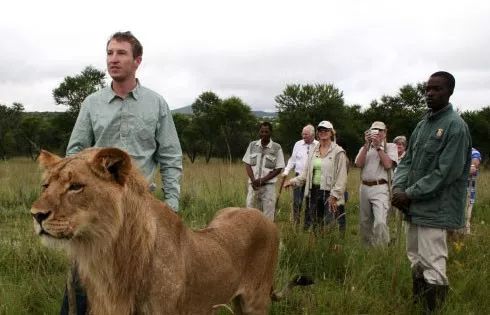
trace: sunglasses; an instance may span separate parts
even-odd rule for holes
[[[321,132],[327,132],[332,130],[333,129],[324,128],[320,128],[316,131]]]

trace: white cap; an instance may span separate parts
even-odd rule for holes
[[[332,123],[328,121],[322,121],[318,124],[317,128],[323,128],[332,129],[332,130],[334,129]]]
[[[370,128],[371,129],[379,129],[384,130],[386,129],[386,125],[382,122],[380,121],[377,121],[373,122]]]

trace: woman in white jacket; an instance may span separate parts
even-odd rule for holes
[[[335,142],[335,131],[332,124],[328,121],[321,121],[317,128],[317,137],[319,142],[315,148],[309,154],[307,164],[303,172],[299,175],[285,182],[284,187],[305,185],[305,191],[304,195],[310,197],[310,214],[306,216],[305,229],[308,229],[312,224],[314,228],[324,226],[341,217],[345,217],[344,202],[344,196],[347,180],[347,157],[344,149]]]

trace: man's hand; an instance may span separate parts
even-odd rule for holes
[[[261,187],[263,183],[261,179],[262,178],[257,178],[259,179],[254,179],[251,184],[252,184],[252,188],[255,190],[259,189],[260,185]]]
[[[408,212],[409,206],[411,201],[406,192],[398,188],[395,188],[393,192],[392,200],[391,201],[393,206],[397,207],[399,210],[406,214]]]

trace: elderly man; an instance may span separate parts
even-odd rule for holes
[[[423,301],[427,312],[433,313],[444,302],[448,289],[448,278],[446,274],[446,264],[448,256],[447,239],[447,230],[462,228],[464,224],[464,216],[468,175],[471,162],[471,138],[467,125],[449,102],[455,86],[455,79],[450,73],[441,71],[431,75],[426,86],[426,99],[429,110],[427,114],[417,125],[411,136],[406,156],[399,165],[395,176],[392,202],[394,206],[403,211],[408,222],[407,229],[406,245],[408,258],[411,264],[414,302]]]
[[[376,120],[365,134],[365,143],[360,149],[355,159],[355,165],[361,168],[360,203],[360,231],[362,243],[367,246],[386,246],[390,240],[387,218],[388,212],[391,207],[390,201],[389,184],[392,175],[392,171],[396,164],[398,157],[396,147],[393,143],[386,143],[386,137],[387,129],[385,123]]]
[[[302,140],[297,141],[294,146],[292,153],[284,170],[283,175],[284,178],[288,176],[289,172],[294,169],[296,176],[300,175],[305,169],[305,166],[307,162],[309,153],[314,149],[318,142],[318,141],[314,139],[315,135],[315,129],[313,125],[309,124],[302,129]],[[303,186],[293,188],[293,221],[295,225],[299,225],[302,203],[304,196],[305,187]],[[312,213],[310,213],[309,201],[309,197],[305,197],[305,206],[304,229],[308,229],[311,225],[313,221]]]

